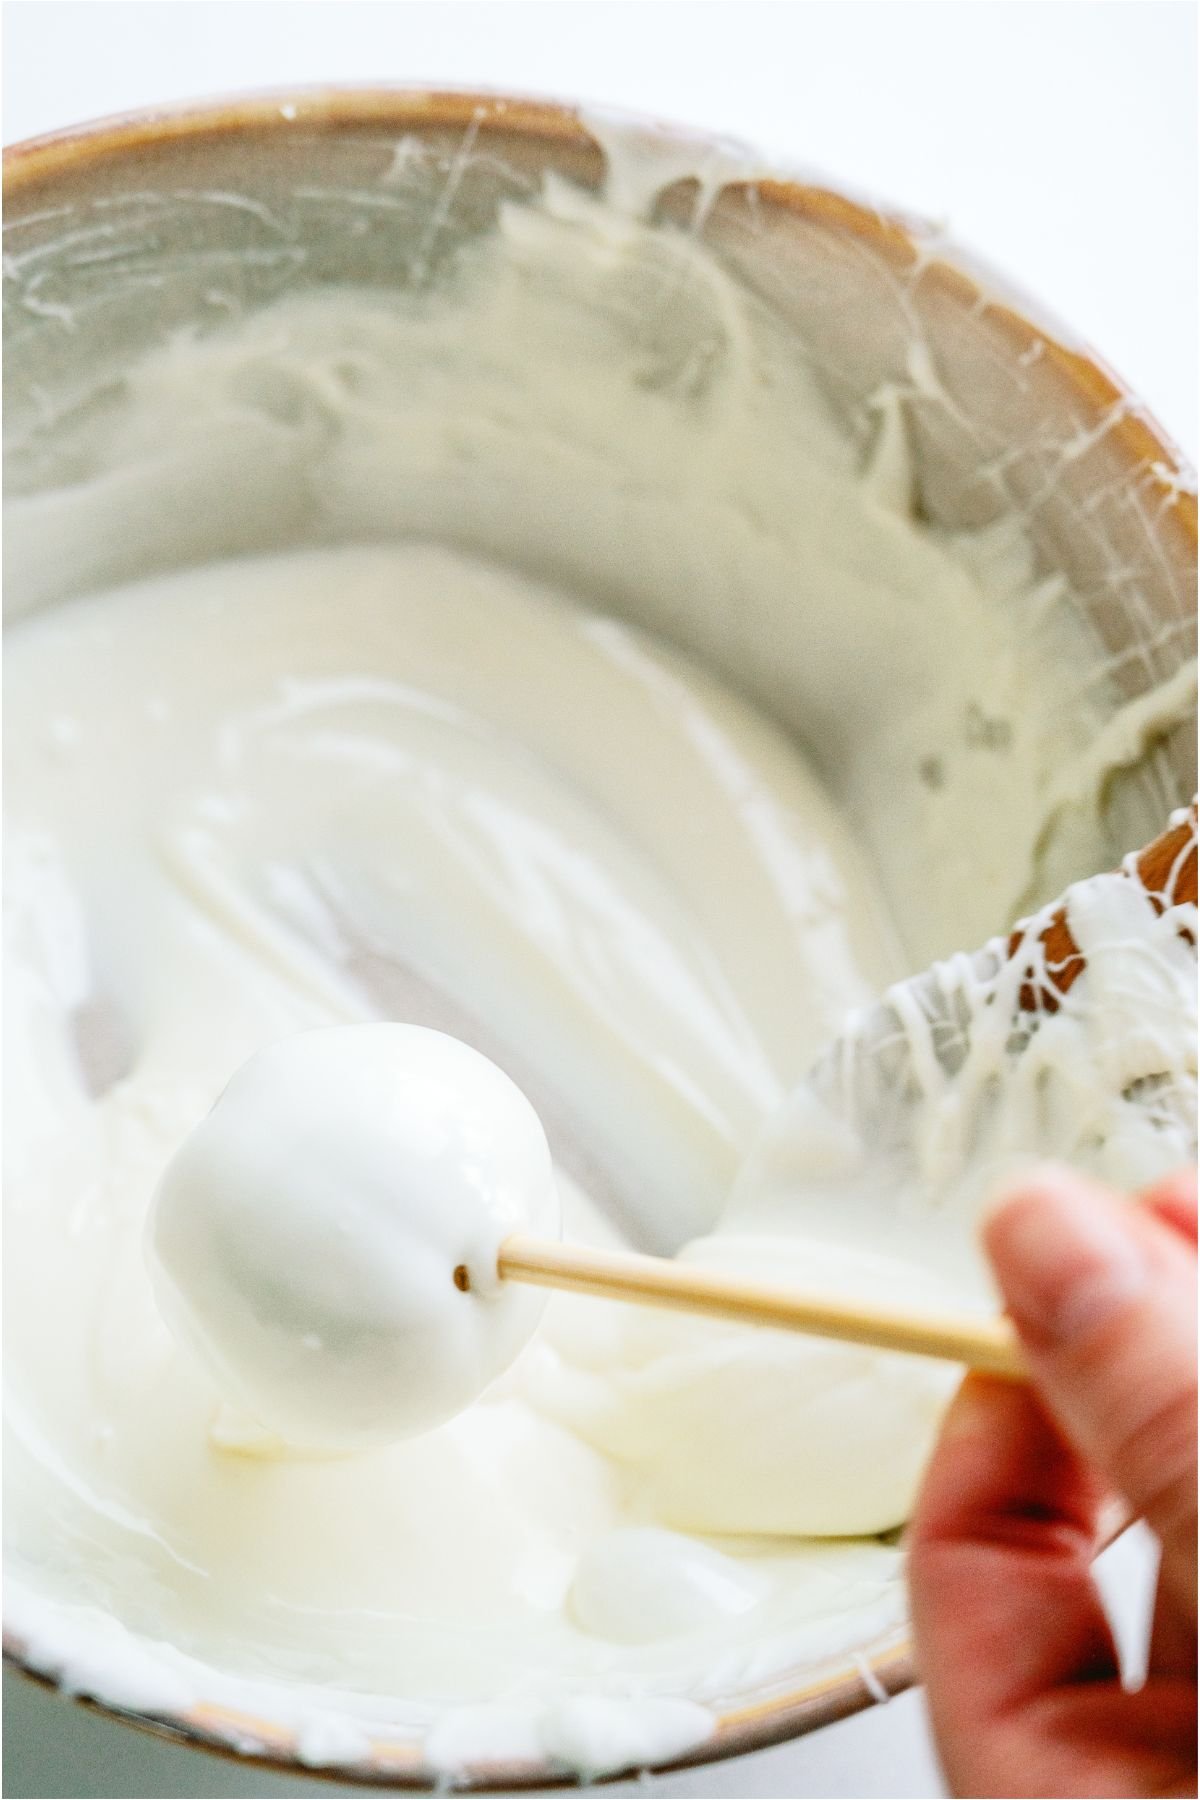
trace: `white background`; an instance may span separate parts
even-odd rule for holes
[[[940,221],[1096,345],[1194,459],[1197,452],[1197,295],[1196,12],[1189,0],[653,0],[436,0],[141,0],[137,3],[12,0],[4,7],[4,139],[8,142],[125,108],[253,87],[347,81],[494,87],[620,106],[746,138],[793,166],[814,168]],[[13,1682],[6,1694],[5,1792],[11,1795],[241,1795],[309,1792],[309,1783],[259,1775],[158,1745]],[[676,1795],[930,1795],[941,1790],[917,1694],[788,1747],[637,1791]]]

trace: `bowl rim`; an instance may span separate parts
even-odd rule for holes
[[[589,120],[614,131],[663,138],[704,150],[731,144],[725,135],[618,109],[495,91],[428,85],[339,83],[290,86],[150,106],[73,125],[8,146],[2,155],[6,226],[19,223],[6,209],[68,176],[129,157],[148,146],[319,129],[335,134],[356,127],[403,131],[455,128],[475,133],[499,132],[604,156]],[[760,203],[859,238],[893,263],[910,267],[919,257],[927,277],[960,303],[986,310],[1017,353],[1048,359],[1128,460],[1159,493],[1162,524],[1171,526],[1181,557],[1194,563],[1197,543],[1196,476],[1185,455],[1100,356],[1000,274],[925,220],[854,194],[828,176],[782,170],[771,177],[756,174],[726,185],[755,187]],[[428,1791],[440,1784],[415,1745],[372,1742],[370,1762],[311,1765],[294,1753],[295,1733],[251,1715],[200,1702],[181,1713],[145,1713],[71,1690],[32,1661],[21,1639],[4,1633],[4,1662],[36,1683],[155,1737],[292,1775],[397,1790]],[[910,1639],[902,1626],[849,1656],[829,1658],[834,1672],[718,1715],[714,1734],[687,1754],[649,1767],[656,1774],[705,1765],[780,1744],[899,1694],[916,1681]],[[579,1778],[549,1764],[493,1760],[470,1765],[452,1784],[456,1792],[532,1791],[578,1786]],[[624,1768],[597,1779],[604,1783],[628,1778],[633,1771]]]

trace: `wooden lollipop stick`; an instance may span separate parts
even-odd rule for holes
[[[805,1294],[783,1286],[727,1276],[718,1271],[642,1254],[605,1251],[517,1234],[504,1240],[497,1265],[502,1277],[530,1284],[688,1312],[730,1321],[796,1331],[882,1349],[948,1360],[1013,1379],[1025,1376],[1024,1362],[1012,1328],[1004,1319],[922,1314]]]

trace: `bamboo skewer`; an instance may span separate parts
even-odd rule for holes
[[[649,1255],[607,1251],[516,1234],[502,1242],[497,1265],[501,1277],[535,1285],[682,1311],[734,1322],[804,1332],[811,1335],[960,1363],[990,1373],[1020,1379],[1025,1375],[1025,1363],[1011,1326],[1002,1318],[926,1314],[803,1293],[785,1286],[729,1277],[718,1271]]]

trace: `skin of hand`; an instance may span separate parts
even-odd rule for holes
[[[909,1532],[909,1578],[917,1657],[945,1773],[955,1794],[977,1796],[1159,1796],[1196,1794],[1197,1498],[1196,1176],[1192,1172],[1165,1180],[1132,1204],[1065,1170],[1049,1169],[1025,1181],[986,1221],[983,1242],[1033,1375],[1030,1385],[971,1374],[948,1411]],[[1135,1692],[1122,1687],[1111,1634],[1092,1577],[1102,1503],[1115,1495],[1155,1531],[1162,1553],[1146,1680]]]

